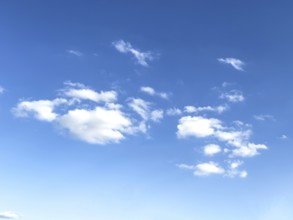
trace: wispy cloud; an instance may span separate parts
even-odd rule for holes
[[[138,63],[139,64],[146,67],[149,65],[148,62],[148,61],[152,61],[154,59],[154,55],[150,52],[142,52],[138,49],[134,48],[129,42],[125,42],[124,40],[120,40],[112,42],[113,45],[116,49],[118,51],[125,54],[129,53],[130,54],[135,58]]]
[[[5,90],[1,85],[0,88],[0,94],[3,94]]]
[[[79,51],[75,50],[66,50],[66,52],[75,56],[82,57],[83,55],[84,54]]]
[[[261,121],[272,120],[270,121],[275,121],[275,118],[271,115],[266,114],[262,114],[260,115],[255,115],[253,116],[255,120]]]
[[[237,90],[232,90],[228,92],[226,92],[221,94],[220,97],[221,99],[225,99],[230,102],[236,103],[237,102],[242,102],[246,99],[245,98],[242,92],[243,91]]]
[[[245,63],[242,61],[238,59],[234,58],[218,58],[217,60],[221,63],[228,64],[235,68],[236,70],[240,71],[244,71],[243,66],[244,68]]]
[[[169,97],[167,93],[163,92],[157,92],[154,88],[147,86],[143,86],[140,88],[140,92],[141,91],[151,96],[156,96],[160,97],[164,99],[168,99]]]
[[[3,212],[1,213],[0,214],[0,218],[5,219],[17,219],[21,217],[17,214],[12,212]]]
[[[169,116],[178,116],[182,114],[182,111],[178,108],[169,108],[168,110],[167,108],[166,114]]]

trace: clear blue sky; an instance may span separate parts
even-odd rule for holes
[[[119,220],[293,220],[292,119],[293,102],[292,95],[293,50],[292,1],[229,1],[169,1],[165,0],[135,1],[69,1],[11,0],[0,1],[0,218],[31,220],[79,220],[84,219]]]

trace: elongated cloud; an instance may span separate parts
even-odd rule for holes
[[[112,43],[113,45],[116,49],[118,51],[121,53],[128,54],[128,53],[132,55],[140,65],[147,67],[149,65],[148,62],[148,61],[152,61],[154,58],[153,54],[150,52],[142,52],[138,49],[136,49],[128,42],[122,41],[124,40],[120,40]]]
[[[67,50],[66,52],[70,54],[78,57],[82,57],[83,55],[84,54],[79,51],[75,50]]]
[[[140,88],[141,91],[151,96],[156,96],[160,97],[164,99],[168,99],[169,98],[167,93],[163,92],[159,92],[155,91],[155,89],[151,87],[147,86],[144,86]]]
[[[17,214],[12,212],[3,212],[1,213],[0,214],[0,218],[5,219],[17,219],[21,217]]]
[[[217,60],[221,63],[228,64],[235,68],[236,70],[240,71],[244,71],[243,67],[245,64],[244,62],[238,59],[234,58],[218,58]]]
[[[192,170],[194,174],[194,175],[199,176],[207,176],[215,174],[224,174],[225,172],[225,170],[218,164],[214,162],[210,161],[211,162],[196,164],[198,165],[193,165],[179,164],[178,167],[182,169]]]

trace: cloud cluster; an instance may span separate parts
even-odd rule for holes
[[[146,133],[149,127],[149,122],[159,122],[163,117],[163,110],[152,108],[152,103],[146,102],[145,100],[137,98],[129,98],[127,106],[123,106],[117,102],[118,96],[116,91],[102,91],[98,92],[79,83],[70,83],[66,82],[66,87],[59,91],[60,97],[50,100],[36,100],[30,101],[22,99],[12,111],[17,117],[27,117],[31,116],[41,121],[45,121],[54,123],[68,131],[74,137],[92,144],[100,144],[117,143],[126,138],[126,135],[133,135],[139,132]],[[134,117],[133,113],[137,113],[141,118]],[[133,112],[122,111],[127,108]]]
[[[118,93],[114,90],[104,91],[97,91],[79,83],[65,82],[65,87],[58,91],[58,95],[55,99],[32,100],[21,100],[11,111],[18,117],[33,117],[38,120],[53,123],[68,132],[71,136],[91,144],[97,144],[102,145],[112,143],[118,143],[132,135],[141,134],[147,134],[152,124],[160,123],[166,114],[178,118],[177,130],[176,135],[179,140],[190,139],[195,139],[200,140],[205,144],[200,149],[203,156],[209,159],[205,162],[201,162],[194,165],[190,165],[183,163],[178,165],[179,168],[190,170],[197,176],[208,176],[214,174],[223,175],[229,177],[233,177],[237,176],[243,178],[247,177],[247,171],[238,169],[243,163],[245,158],[250,158],[259,155],[262,150],[269,149],[265,144],[257,144],[252,141],[252,131],[251,126],[239,121],[234,121],[228,124],[219,118],[221,114],[230,109],[231,102],[236,102],[245,101],[241,91],[235,90],[223,93],[219,98],[228,102],[217,106],[197,106],[187,105],[180,109],[175,107],[166,109],[158,107],[154,103],[138,97],[127,97],[124,102],[119,101]],[[152,96],[158,96],[165,99],[164,93],[158,92],[151,87],[140,87],[140,91]],[[264,119],[269,117],[263,115],[259,116],[258,120]]]
[[[3,212],[1,213],[0,214],[0,218],[5,219],[17,219],[21,217],[17,214],[12,212]]]
[[[234,58],[218,58],[217,60],[221,63],[228,64],[232,66],[234,68],[239,71],[244,71],[243,67],[245,64],[244,62],[238,59]]]
[[[135,49],[129,42],[125,42],[124,40],[113,41],[112,43],[116,50],[120,52],[121,53],[127,54],[131,54],[136,60],[138,63],[139,64],[146,67],[149,65],[148,62],[148,61],[152,61],[154,59],[154,55],[150,52],[142,52],[138,49]]]

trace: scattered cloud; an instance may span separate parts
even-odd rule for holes
[[[164,99],[168,99],[169,97],[169,95],[167,93],[163,92],[156,92],[155,89],[151,88],[153,87],[144,86],[140,88],[141,91],[147,94],[152,96],[156,96],[160,97]]]
[[[275,118],[271,115],[266,114],[262,115],[255,115],[253,116],[255,120],[261,121],[272,120],[270,121],[275,121]]]
[[[203,148],[203,151],[205,155],[210,156],[212,156],[221,152],[222,151],[220,146],[216,144],[207,144],[209,145],[205,145]]]
[[[224,174],[225,172],[225,170],[218,164],[214,162],[210,161],[211,162],[196,164],[198,165],[190,165],[182,164],[176,165],[180,168],[183,169],[192,170],[194,175],[199,176],[208,176],[214,174]]]
[[[243,170],[239,170],[239,168],[243,163],[244,162],[239,160],[235,160],[233,161],[228,161],[228,169],[226,170],[226,174],[227,176],[232,178],[235,177],[246,178],[248,175],[247,171]]]
[[[67,50],[66,52],[70,54],[75,56],[82,57],[83,55],[84,54],[79,51],[75,50]]]
[[[182,139],[183,138],[193,137],[198,138],[213,138],[218,141],[223,142],[228,146],[232,147],[229,157],[251,157],[255,156],[259,154],[258,150],[262,150],[267,149],[267,146],[263,144],[255,144],[250,141],[252,131],[248,128],[242,122],[238,122],[234,123],[238,126],[232,127],[225,127],[222,122],[218,119],[212,118],[207,118],[200,116],[185,116],[180,118],[177,127],[177,137]]]
[[[28,101],[20,101],[15,108],[12,109],[12,111],[16,117],[27,117],[32,114],[36,119],[43,121],[49,121],[49,122],[53,121],[57,118],[58,114],[54,112],[54,109],[59,106],[67,103],[67,100],[62,98],[57,98],[53,100],[48,100]]]
[[[286,136],[288,135],[283,135],[285,134],[281,135],[281,137],[280,138],[284,140],[289,138]]]
[[[180,109],[176,108],[169,108],[166,112],[167,115],[170,116],[178,116],[182,114],[182,111]]]
[[[0,214],[0,218],[5,219],[17,219],[21,217],[17,214],[12,212],[3,212],[1,213]]]
[[[125,40],[120,40],[112,42],[113,45],[116,49],[118,51],[125,54],[129,53],[135,58],[138,63],[139,64],[146,67],[149,65],[148,62],[148,61],[152,61],[154,59],[154,55],[150,52],[142,52],[138,49],[136,49],[128,42],[123,41]]]
[[[231,91],[224,93],[223,92],[220,96],[221,99],[225,99],[230,102],[234,103],[238,102],[242,102],[246,99],[245,98],[243,95],[242,91],[238,90],[231,90]]]
[[[234,58],[218,58],[217,60],[221,63],[228,64],[235,68],[236,70],[240,71],[244,71],[243,67],[245,64],[244,62],[238,59]]]
[[[229,109],[229,106],[227,105],[222,105],[214,107],[210,106],[197,107],[193,106],[185,106],[184,108],[184,112],[188,113],[192,113],[209,112],[215,112],[220,114]]]

